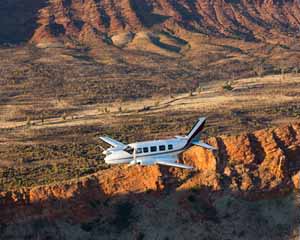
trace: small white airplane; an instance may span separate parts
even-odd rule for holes
[[[184,164],[178,163],[178,155],[190,147],[196,145],[212,151],[218,149],[201,141],[200,140],[200,133],[204,128],[206,118],[199,118],[197,122],[186,136],[177,136],[173,139],[159,140],[140,142],[133,143],[126,145],[108,137],[100,137],[100,139],[112,146],[102,153],[107,156],[104,159],[107,164],[128,164],[133,165],[137,164],[142,165],[151,165],[156,164],[187,169],[193,169],[193,167]]]

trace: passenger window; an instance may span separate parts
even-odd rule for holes
[[[173,145],[171,144],[169,145],[168,146],[168,150],[172,150],[173,149]]]
[[[166,149],[165,145],[160,145],[159,148],[160,151],[165,151]]]
[[[123,150],[125,151],[129,153],[129,154],[133,154],[134,149],[132,147],[128,146]]]
[[[156,152],[157,151],[157,147],[156,146],[152,146],[150,149],[151,152]]]
[[[149,152],[149,148],[148,147],[144,147],[143,150],[144,153],[148,153]]]
[[[142,153],[142,148],[137,148],[136,153],[138,154]]]

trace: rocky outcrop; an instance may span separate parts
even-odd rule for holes
[[[285,191],[291,189],[292,185],[292,178],[295,173],[294,181],[296,187],[298,178],[295,172],[300,169],[300,125],[289,125],[291,126],[276,129],[264,130],[259,131],[249,134],[243,134],[239,136],[222,137],[210,140],[215,142],[219,149],[218,153],[214,155],[202,149],[195,147],[184,153],[184,161],[191,163],[208,177],[204,178],[201,172],[201,177],[189,179],[181,188],[185,187],[189,188],[198,183],[200,179],[201,184],[207,185],[208,180],[211,184],[212,189],[216,190],[229,188],[234,192],[241,193],[245,195],[257,192],[260,193],[267,193]]]
[[[116,197],[124,196],[130,193],[136,194],[151,191],[163,190],[164,186],[159,181],[161,174],[159,167],[155,166],[149,167],[131,167],[123,166],[105,170],[93,175],[68,182],[53,184],[54,185],[36,187],[19,191],[0,193],[0,207],[1,213],[0,222],[5,219],[13,222],[15,218],[23,214],[31,216],[44,216],[52,218],[59,216],[63,213],[71,216],[75,208],[77,213],[73,216],[77,219],[88,218],[94,216],[92,205],[102,203]]]
[[[108,213],[111,210],[107,204],[124,198],[134,202],[140,195],[154,193],[159,195],[165,192],[173,192],[190,191],[191,189],[206,190],[212,192],[230,192],[235,195],[257,200],[266,196],[281,195],[299,187],[300,153],[300,123],[289,126],[275,129],[263,130],[238,136],[232,136],[212,138],[208,141],[219,148],[218,152],[213,153],[198,147],[193,147],[184,153],[182,157],[183,162],[194,166],[196,170],[192,172],[178,169],[155,166],[120,166],[111,168],[86,177],[67,182],[16,191],[0,193],[1,222],[14,221],[21,216],[44,216],[51,218],[64,215],[79,220],[94,217],[99,211],[94,212],[94,207]]]
[[[264,41],[276,43],[293,40],[295,33],[299,29],[300,21],[300,4],[298,0],[289,0],[280,1],[274,0],[254,1],[240,0],[236,1],[220,0],[198,0],[194,1],[184,0],[177,1],[161,0],[149,0],[145,1],[129,0],[105,0],[101,1],[91,0],[54,0],[48,1],[40,0],[25,4],[18,0],[2,1],[0,5],[0,24],[3,25],[0,35],[0,41],[7,41],[11,39],[15,41],[25,41],[32,37],[32,42],[39,44],[52,44],[58,41],[70,44],[83,43],[94,43],[110,42],[110,38],[124,32],[132,32],[136,33],[147,29],[155,31],[162,30],[180,35],[180,29],[190,32],[252,40],[258,39]],[[7,23],[10,27],[8,31]]]

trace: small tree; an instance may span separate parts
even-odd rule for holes
[[[297,76],[298,76],[299,70],[300,69],[296,66],[293,70],[294,74]]]
[[[31,118],[28,116],[26,120],[26,126],[29,127],[31,126]]]
[[[170,85],[168,88],[169,95],[169,99],[170,97],[172,100],[173,96],[172,93],[172,89]]]
[[[226,82],[223,86],[223,90],[230,91],[232,91],[233,90],[232,83],[231,81],[226,81]]]
[[[45,117],[43,111],[40,116],[40,118],[43,125],[44,123]]]
[[[264,71],[264,67],[263,63],[261,63],[259,64],[254,67],[254,71],[256,75],[260,78],[264,77],[263,76]]]
[[[192,88],[190,91],[190,96],[194,96],[193,95],[194,92]]]
[[[62,116],[62,119],[65,121],[67,117],[67,114],[64,112]]]
[[[281,67],[281,75],[282,79],[284,79],[285,69],[284,67]]]
[[[55,163],[54,162],[52,166],[54,173],[56,173],[57,174],[59,170],[58,165],[56,162]]]
[[[203,88],[199,86],[197,89],[197,92],[199,96],[203,91]]]
[[[281,79],[284,80],[286,72],[287,72],[288,67],[285,63],[281,63],[280,66]]]

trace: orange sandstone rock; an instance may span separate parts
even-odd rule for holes
[[[109,215],[112,208],[106,207],[107,201],[118,201],[124,199],[135,201],[146,194],[155,192],[159,195],[164,191],[173,192],[177,191],[188,192],[194,189],[202,189],[212,193],[226,190],[238,195],[252,199],[258,199],[264,197],[285,194],[294,188],[299,188],[300,178],[299,142],[300,136],[300,124],[295,124],[290,126],[275,129],[263,130],[248,134],[242,134],[236,137],[222,137],[209,139],[209,143],[219,147],[218,152],[214,153],[198,147],[193,147],[182,154],[182,162],[195,166],[195,171],[191,172],[186,170],[156,166],[118,166],[78,179],[66,182],[8,192],[0,192],[0,207],[1,213],[0,222],[7,222],[14,221],[21,214],[28,216],[42,216],[52,218],[59,216],[69,216],[79,221],[97,216],[99,211]]]

